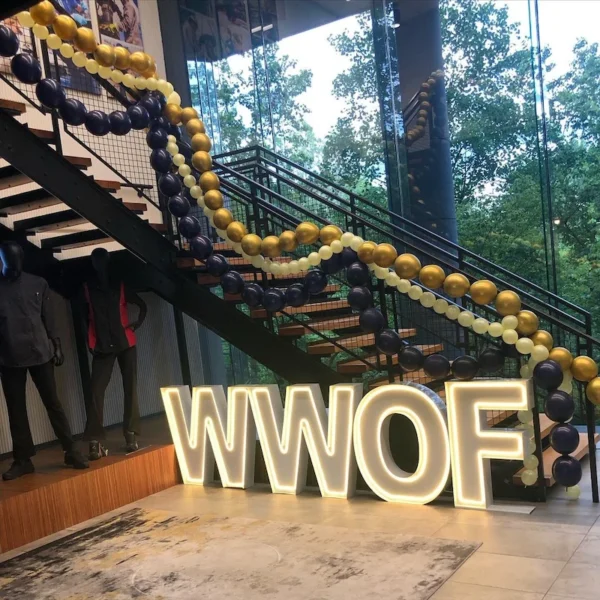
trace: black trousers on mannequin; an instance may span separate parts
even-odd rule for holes
[[[118,353],[98,354],[93,356],[91,380],[92,397],[86,405],[87,421],[83,439],[99,441],[106,439],[106,434],[103,423],[105,393],[111,378],[115,360],[118,362],[123,381],[124,399],[123,433],[130,432],[140,435],[140,422],[137,388],[137,356],[136,347],[134,346]]]
[[[29,372],[48,414],[49,419],[55,433],[65,451],[70,451],[73,447],[73,440],[71,430],[65,413],[58,397],[54,374],[54,364],[52,360],[47,363],[38,366],[26,367],[0,367],[0,376],[8,410],[9,422],[13,445],[13,455],[15,460],[25,460],[35,455],[35,448],[33,442],[28,419],[26,403],[26,390],[27,372]]]

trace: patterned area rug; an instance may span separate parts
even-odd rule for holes
[[[273,600],[345,600],[352,598],[411,600],[427,600],[477,548],[477,544],[448,540],[353,530],[342,528],[211,516],[179,517],[167,512],[133,509],[99,524],[82,530],[0,564],[0,597],[4,600],[127,600],[133,598],[160,600],[252,600],[269,598]]]

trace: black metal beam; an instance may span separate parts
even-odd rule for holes
[[[0,20],[10,17],[22,11],[27,9],[38,2],[40,0],[2,0],[0,7]]]

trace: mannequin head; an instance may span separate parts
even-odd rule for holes
[[[109,270],[110,256],[108,252],[105,248],[96,248],[91,254],[91,259],[92,265],[95,270],[99,276],[104,276],[108,275]]]
[[[23,268],[24,256],[24,252],[21,246],[15,242],[11,241],[0,244],[0,259],[2,271],[2,274],[6,279],[15,280],[21,275]]]

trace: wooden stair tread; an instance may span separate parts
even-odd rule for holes
[[[359,374],[377,368],[377,357],[379,356],[381,368],[386,368],[387,362],[387,354],[376,354],[363,357],[362,360],[350,359],[346,361],[342,361],[337,364],[337,368],[338,372],[348,374]],[[425,355],[432,354],[443,350],[443,344],[427,344],[423,345],[414,345]],[[392,365],[398,365],[398,354],[391,357]],[[371,367],[366,364],[367,362]]]
[[[346,299],[338,299],[321,302],[308,303],[300,307],[286,307],[283,312],[286,314],[305,314],[318,312],[337,311],[350,309]],[[250,315],[253,318],[266,318],[269,314],[266,309],[261,308],[251,310]],[[279,315],[284,313],[278,312]]]
[[[27,110],[27,106],[23,103],[5,99],[0,99],[0,109],[1,109],[13,114],[24,114]]]
[[[342,286],[333,284],[327,286],[320,294],[334,293],[338,292]],[[224,294],[224,300],[232,302],[237,302],[241,301],[241,294]]]
[[[69,234],[55,236],[42,240],[41,245],[43,249],[51,249],[56,252],[78,248],[112,241],[112,238],[102,231],[98,229],[91,229]]]
[[[352,314],[350,315],[345,315],[335,318],[328,318],[317,320],[311,320],[303,324],[296,323],[283,325],[278,328],[279,335],[286,336],[293,336],[297,337],[311,333],[312,330],[319,331],[334,331],[346,329],[352,329],[359,326],[359,314]]]
[[[188,269],[204,267],[204,262],[192,257],[179,257],[177,260],[177,267],[183,269]],[[240,256],[228,258],[230,266],[242,267],[243,266],[252,267],[252,263],[248,260]],[[288,257],[278,257],[275,262],[284,263],[290,262],[292,259]],[[292,275],[293,278],[298,278],[300,274]]]
[[[342,336],[335,338],[330,342],[324,341],[313,342],[308,345],[308,354],[326,355],[343,351],[346,348],[360,348],[374,345],[376,337],[374,333],[356,335]],[[397,331],[402,339],[416,335],[416,329],[401,329]]]
[[[550,433],[550,432],[557,423],[548,418],[545,413],[539,413],[539,419],[541,439],[545,439]]]
[[[104,189],[108,191],[115,192],[121,190],[121,183],[117,181],[105,180],[94,179],[95,183]]]
[[[40,139],[48,141],[49,140],[53,140],[54,138],[54,132],[50,130],[45,130],[36,128],[28,127],[29,131],[35,135]]]

